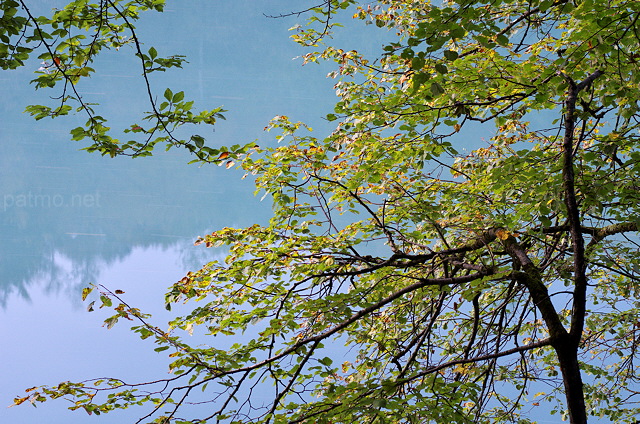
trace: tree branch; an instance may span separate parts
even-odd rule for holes
[[[568,223],[573,247],[574,281],[575,285],[571,323],[569,332],[575,344],[578,345],[583,332],[586,309],[586,292],[587,284],[584,240],[582,236],[580,217],[580,213],[575,190],[575,180],[573,159],[574,151],[574,137],[576,118],[576,104],[580,91],[586,88],[596,79],[605,72],[598,70],[577,84],[570,77],[566,78],[569,84],[567,96],[565,103],[564,122],[565,129],[563,141],[563,174],[564,200],[567,210]]]
[[[551,345],[551,340],[547,338],[540,341],[517,347],[500,352],[464,359],[453,360],[434,366],[429,367],[425,370],[401,381],[402,382],[409,382],[449,367],[464,364],[475,363],[488,360],[495,359],[513,354]]]

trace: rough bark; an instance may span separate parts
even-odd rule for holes
[[[522,284],[526,286],[537,308],[540,312],[549,332],[550,344],[555,350],[563,379],[567,404],[571,424],[587,424],[587,418],[581,374],[578,359],[579,339],[577,340],[566,330],[549,296],[547,288],[542,280],[540,271],[527,255],[526,251],[511,234],[505,233],[504,237],[500,237],[507,253],[521,266],[522,271],[516,273],[515,278]]]
[[[587,285],[585,247],[581,227],[580,211],[575,190],[574,160],[575,144],[576,105],[580,91],[590,86],[604,72],[597,70],[578,84],[568,78],[569,86],[565,102],[564,121],[563,154],[563,184],[564,198],[573,250],[573,275],[574,285],[573,304],[569,334],[551,342],[557,354],[563,379],[570,423],[575,424],[587,424],[587,418],[581,372],[578,360],[578,351],[583,332],[586,312],[586,297]]]

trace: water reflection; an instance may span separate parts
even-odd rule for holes
[[[28,297],[27,285],[32,281],[48,279],[50,288],[93,282],[99,269],[127,256],[134,247],[165,247],[178,244],[188,244],[204,230],[260,219],[254,213],[261,208],[241,180],[239,174],[214,167],[202,168],[185,166],[187,158],[180,154],[160,156],[151,160],[119,160],[111,161],[62,148],[65,140],[53,140],[49,143],[38,143],[36,138],[39,134],[35,131],[23,137],[18,146],[4,143],[0,150],[5,163],[0,174],[0,226],[3,237],[0,254],[0,304],[5,305],[9,294],[15,292]],[[73,263],[72,272],[65,272],[59,264],[62,257]],[[30,150],[28,161],[23,159],[26,146],[39,146]]]
[[[252,184],[240,180],[241,174],[214,167],[186,166],[189,156],[173,151],[146,160],[108,159],[78,151],[81,145],[69,141],[69,129],[82,124],[86,116],[72,116],[65,119],[35,121],[21,112],[27,104],[43,102],[53,93],[43,90],[36,93],[28,83],[41,62],[34,57],[24,69],[1,73],[0,78],[0,228],[4,240],[0,244],[0,307],[6,306],[10,292],[28,298],[28,287],[36,281],[44,281],[52,289],[94,281],[99,270],[129,255],[134,247],[189,245],[194,238],[205,231],[228,225],[249,225],[267,218],[268,207],[252,197]],[[164,14],[153,13],[138,25],[138,35],[151,47],[150,39],[162,54],[185,54],[190,62],[183,71],[153,74],[151,84],[159,94],[168,86],[185,92],[196,101],[196,108],[209,109],[222,105],[228,110],[226,122],[220,122],[215,131],[203,134],[212,145],[244,144],[256,139],[273,143],[273,137],[263,136],[262,129],[274,115],[289,115],[292,119],[309,122],[321,133],[323,121],[318,118],[332,110],[334,81],[324,78],[333,65],[302,67],[299,57],[307,52],[288,39],[287,29],[297,24],[304,24],[307,17],[293,15],[285,19],[269,19],[264,16],[291,12],[291,2],[282,0],[205,1],[196,0],[187,6],[168,4]],[[124,49],[106,54],[94,63],[97,73],[77,86],[85,101],[102,103],[98,112],[110,117],[113,130],[127,126],[149,108],[138,60]],[[380,32],[359,28],[343,33],[344,48],[375,52],[382,42]],[[45,13],[64,0],[31,1],[36,13]],[[72,262],[72,273],[59,266],[59,257]]]

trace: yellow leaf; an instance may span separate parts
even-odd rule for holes
[[[497,230],[496,231],[496,235],[499,239],[503,241],[508,239],[511,235],[509,232],[503,229],[499,229]]]
[[[8,407],[11,407],[19,405],[25,402],[28,398],[29,397],[24,397],[22,398],[16,398],[14,399],[14,403]]]
[[[454,372],[464,375],[468,373],[467,369],[464,364],[459,364],[461,365],[457,365],[454,369]]]
[[[82,300],[84,301],[89,294],[90,294],[93,289],[90,287],[85,287],[82,291]]]

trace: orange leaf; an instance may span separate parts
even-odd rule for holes
[[[25,402],[29,397],[23,397],[21,398],[16,398],[14,399],[14,403],[8,407],[12,407],[18,405],[19,405]]]
[[[496,235],[499,239],[503,241],[508,239],[511,235],[509,232],[503,229],[499,229],[497,230],[496,231]]]
[[[218,160],[222,160],[227,158],[229,156],[229,152],[223,152],[219,155]]]

